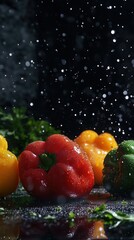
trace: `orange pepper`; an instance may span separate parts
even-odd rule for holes
[[[108,239],[105,232],[104,226],[104,222],[102,221],[96,221],[94,224],[94,226],[92,234],[92,239]]]
[[[114,137],[114,136],[109,133],[106,132],[99,135],[94,131],[92,130],[85,130],[76,138],[74,140],[86,153],[91,164],[94,172],[95,182],[96,185],[102,185],[103,179],[103,174],[102,172],[104,165],[103,166],[104,159],[108,152],[113,149],[118,147],[118,145]]]
[[[18,162],[17,158],[13,153],[8,150],[8,144],[5,138],[1,135],[0,136],[0,197],[2,197],[6,196],[10,194],[16,190],[19,182],[19,177]]]

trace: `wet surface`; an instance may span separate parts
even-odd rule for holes
[[[134,222],[116,222],[114,226],[109,226],[101,219],[96,221],[92,219],[92,209],[103,204],[106,204],[107,208],[114,211],[120,211],[124,213],[133,214],[134,210],[134,199],[115,199],[110,196],[103,188],[94,188],[90,194],[83,199],[71,200],[66,201],[63,197],[54,202],[37,201],[25,193],[25,191],[19,191],[13,195],[6,198],[0,200],[0,205],[1,209],[0,214],[0,239],[45,239],[64,239],[75,239],[79,240],[98,239],[134,239]]]

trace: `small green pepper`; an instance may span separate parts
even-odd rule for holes
[[[119,144],[117,149],[111,150],[106,156],[104,160],[103,177],[103,184],[107,191],[108,191],[114,195],[123,196],[128,196],[134,198],[134,140],[125,140]]]

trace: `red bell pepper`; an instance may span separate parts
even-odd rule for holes
[[[94,185],[94,174],[90,162],[85,154],[75,142],[71,140],[67,137],[61,134],[54,134],[49,136],[46,141],[37,141],[30,143],[20,155],[18,159],[19,161],[19,168],[20,180],[26,191],[31,195],[38,198],[49,199],[56,198],[61,196],[74,198],[82,196],[90,192]]]

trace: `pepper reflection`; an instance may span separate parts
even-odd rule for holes
[[[43,239],[48,240],[65,240],[69,239],[76,240],[85,240],[92,239],[90,240],[99,239],[125,239],[129,240],[130,239],[134,239],[134,222],[129,222],[127,223],[123,222],[116,226],[112,226],[105,224],[105,222],[98,220],[99,221],[94,221],[90,219],[87,219],[87,217],[79,218],[74,219],[74,221],[69,221],[65,219],[54,221],[32,221],[28,220],[15,222],[8,218],[0,216],[0,239],[8,240],[6,239],[15,240],[39,240]]]
[[[20,234],[20,225],[17,221],[16,223],[11,220],[4,218],[1,216],[0,217],[0,239],[8,240],[11,239],[9,240],[14,240],[18,239],[18,238]]]
[[[41,222],[23,222],[20,227],[20,239],[23,240],[32,239],[30,240],[37,239],[42,239],[42,237],[45,237],[45,239],[52,239],[59,240],[68,239],[77,240],[98,239],[107,239],[106,234],[105,236],[104,226],[103,222],[100,221],[94,222],[86,218],[78,218],[73,221],[62,220],[54,222],[45,223]]]

